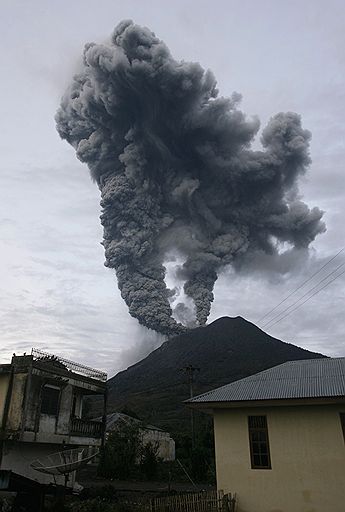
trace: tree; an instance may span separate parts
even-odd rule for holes
[[[142,443],[139,428],[135,423],[123,424],[110,433],[103,449],[99,468],[99,472],[101,476],[108,478],[126,479],[132,475],[140,459],[140,455],[142,450]]]
[[[147,479],[150,480],[154,479],[157,475],[158,463],[158,456],[157,458],[158,450],[158,443],[147,442],[142,448],[140,468],[144,474]]]

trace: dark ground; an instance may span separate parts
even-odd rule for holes
[[[169,482],[159,481],[136,481],[132,480],[128,481],[120,480],[110,480],[97,476],[97,465],[92,465],[90,464],[78,472],[77,477],[77,482],[85,488],[83,489],[93,489],[97,490],[111,485],[117,493],[122,496],[144,496],[151,497],[176,491],[176,493],[216,489],[214,488],[216,487],[207,483],[198,483],[194,485],[190,482],[181,482],[171,481],[169,487]]]

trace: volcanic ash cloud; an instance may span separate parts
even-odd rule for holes
[[[305,248],[325,229],[319,208],[310,208],[298,198],[297,182],[310,163],[309,152],[310,132],[302,128],[300,116],[293,112],[275,114],[261,134],[262,152],[249,149],[259,127],[258,119],[249,119],[237,108],[241,96],[235,92],[230,99],[218,96],[214,75],[196,63],[174,61],[165,44],[149,30],[136,25],[131,21],[123,21],[116,28],[108,44],[87,44],[84,50],[83,69],[73,79],[61,102],[56,118],[58,134],[75,148],[77,157],[88,165],[91,175],[101,191],[102,221],[104,232],[105,265],[115,269],[120,290],[132,316],[145,326],[165,334],[176,334],[184,328],[173,319],[170,302],[174,293],[166,287],[164,260],[169,252],[175,251],[183,257],[178,276],[185,281],[184,292],[195,302],[197,322],[201,325],[207,321],[213,296],[213,289],[219,270],[230,263],[236,265],[244,256],[276,252],[276,242],[287,242],[293,248]]]

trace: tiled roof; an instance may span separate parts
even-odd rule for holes
[[[310,398],[328,398],[345,397],[345,357],[343,358],[326,358],[290,361],[208,392],[185,402],[191,404],[223,402],[253,401]]]

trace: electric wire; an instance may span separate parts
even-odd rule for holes
[[[345,274],[345,270],[343,271],[332,279],[321,288],[313,293],[310,297],[306,298],[303,302],[299,304],[293,309],[284,316],[281,318],[277,320],[271,326],[270,324],[270,328],[272,327],[288,316],[293,312],[298,309],[304,304],[321,291],[334,281],[340,277],[341,275]]]
[[[263,328],[267,327],[270,324],[276,319],[290,309],[299,302],[305,297],[307,296],[314,290],[322,283],[337,272],[340,268],[344,267],[345,263],[340,264],[338,267],[328,274],[326,276],[310,289],[295,301],[282,311],[280,312],[276,315],[270,320],[266,322],[263,326]]]
[[[302,288],[309,282],[337,257],[340,253],[344,251],[345,248],[343,248],[331,258],[317,271],[312,274],[312,275],[296,288],[281,301],[264,315],[257,320],[257,324],[258,323],[260,322],[274,311],[279,308],[279,306],[286,302],[289,298]]]

